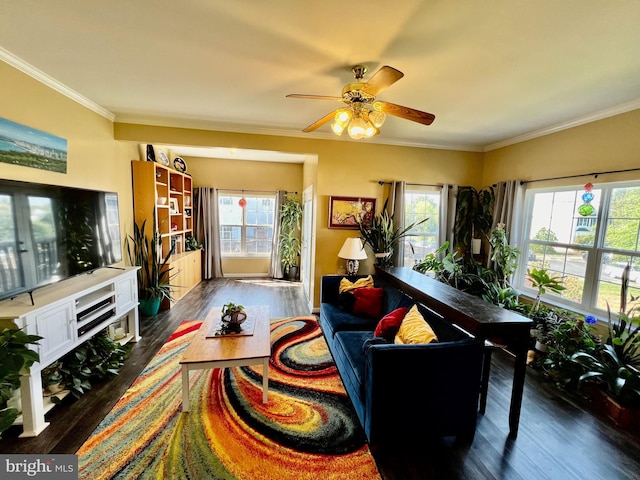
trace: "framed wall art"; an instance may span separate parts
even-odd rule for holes
[[[372,225],[375,214],[376,198],[330,196],[329,201],[329,228],[348,229],[352,229],[359,230],[359,222],[368,227]]]
[[[174,198],[170,198],[169,201],[169,206],[170,214],[180,214],[179,210],[178,199]]]

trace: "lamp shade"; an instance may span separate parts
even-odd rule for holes
[[[356,237],[347,238],[344,243],[338,254],[339,257],[345,259],[356,260],[367,259],[367,254],[362,243],[361,239]]]

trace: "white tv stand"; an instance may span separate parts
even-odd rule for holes
[[[45,421],[44,415],[54,405],[49,402],[45,405],[42,392],[41,370],[86,341],[116,321],[126,318],[126,336],[118,341],[122,343],[139,341],[138,295],[136,270],[140,267],[113,267],[99,269],[32,291],[33,305],[28,294],[19,295],[13,299],[0,302],[0,329],[13,326],[23,329],[26,333],[43,337],[37,345],[29,345],[32,349],[38,352],[40,360],[32,366],[29,372],[21,375],[22,418],[23,431],[20,437],[35,437],[50,424]]]

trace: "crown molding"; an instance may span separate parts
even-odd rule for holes
[[[1,47],[0,48],[0,59],[13,67],[26,74],[54,90],[100,115],[113,122],[115,119],[115,115],[109,111],[61,83],[35,67],[27,63]]]
[[[490,151],[529,140],[544,136],[600,120],[635,110],[640,109],[640,99],[632,101],[612,107],[565,122],[554,125],[498,142],[488,145],[484,148],[484,152]]]

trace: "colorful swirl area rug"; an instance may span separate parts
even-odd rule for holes
[[[179,360],[200,325],[201,321],[184,321],[79,450],[79,478],[88,480],[109,479],[253,479],[257,480],[354,479],[381,479],[353,409],[314,316],[271,320],[272,356],[269,369],[269,403],[262,404],[262,366],[219,369],[191,372],[191,412],[181,413],[181,373]]]

